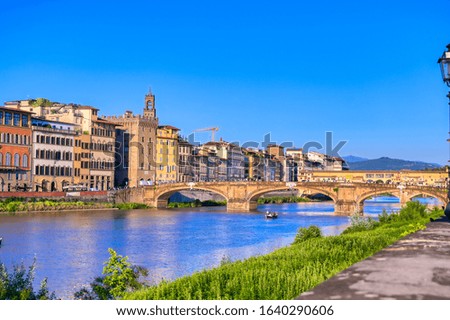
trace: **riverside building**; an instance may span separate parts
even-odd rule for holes
[[[157,136],[156,159],[157,160],[156,179],[159,182],[164,183],[173,182],[177,182],[178,162],[178,133],[181,129],[168,125],[164,125],[162,126],[158,126],[157,132]]]
[[[32,118],[32,157],[33,191],[63,191],[67,187],[74,184],[74,153],[75,137],[79,135],[78,126],[68,123],[37,118]]]
[[[28,191],[31,187],[31,174],[30,170],[31,160],[31,138],[32,134],[31,127],[31,116],[32,112],[20,110],[13,105],[6,103],[6,106],[0,106],[0,191],[4,192],[19,191]]]
[[[75,139],[75,148],[76,152],[74,156],[74,184],[81,185],[92,190],[108,190],[114,186],[114,160],[115,130],[116,124],[99,117],[97,108],[75,104],[66,104],[51,102],[45,99],[13,101],[7,103],[21,110],[35,113],[36,117],[53,121],[71,123],[79,126],[80,136]]]

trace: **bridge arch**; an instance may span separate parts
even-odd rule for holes
[[[322,194],[327,196],[332,199],[335,204],[337,200],[337,195],[332,193],[328,190],[317,187],[302,186],[298,186],[290,188],[286,186],[273,186],[275,187],[266,188],[252,192],[247,198],[246,201],[248,201],[250,205],[250,210],[255,210],[257,206],[257,202],[260,197],[267,193],[279,191],[291,191],[295,190],[298,192],[307,191],[311,191],[317,194]]]
[[[185,185],[174,186],[170,186],[167,188],[162,188],[155,193],[155,197],[156,207],[161,208],[166,208],[168,204],[168,201],[171,196],[177,192],[182,191],[194,191],[192,190],[212,192],[219,195],[223,197],[228,203],[228,196],[222,191],[212,187],[204,186],[195,186],[191,187],[184,184]]]
[[[421,195],[428,196],[437,199],[445,205],[446,204],[448,200],[447,200],[446,196],[439,195],[435,193],[426,191],[415,191],[413,192],[407,196],[409,201],[410,201],[414,198]]]
[[[370,191],[362,194],[358,197],[357,202],[361,205],[362,205],[364,201],[372,197],[381,195],[385,194],[389,194],[393,196],[399,198],[397,199],[401,200],[401,195],[399,190],[397,189],[379,189],[377,190]]]
[[[360,195],[357,200],[358,204],[362,209],[364,205],[364,201],[371,197],[384,194],[390,194],[393,196],[397,197],[402,205],[416,197],[420,195],[431,196],[429,197],[435,198],[442,202],[445,205],[447,201],[446,195],[437,193],[432,191],[424,190],[416,190],[409,188],[402,192],[397,188],[395,189],[380,189],[373,191],[367,192]]]

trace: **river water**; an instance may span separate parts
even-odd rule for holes
[[[150,274],[147,281],[155,284],[163,279],[172,279],[204,269],[218,266],[223,259],[236,260],[264,254],[291,243],[299,227],[318,225],[325,234],[339,234],[349,223],[349,217],[333,216],[334,208],[332,202],[314,202],[308,203],[273,205],[263,205],[258,207],[259,213],[226,213],[225,207],[160,210],[155,209],[126,211],[114,210],[83,212],[46,213],[19,215],[0,215],[0,237],[3,237],[3,244],[0,248],[0,260],[11,270],[13,265],[22,262],[30,266],[35,256],[37,260],[36,285],[47,276],[49,288],[60,298],[71,299],[74,293],[83,285],[87,285],[95,277],[101,275],[103,264],[109,257],[107,249],[112,248],[122,255],[128,256],[131,263],[148,268]],[[365,203],[365,215],[375,216],[385,210],[390,211],[399,209],[398,198],[389,197],[378,197]],[[267,210],[278,211],[279,219],[266,220],[262,213]]]

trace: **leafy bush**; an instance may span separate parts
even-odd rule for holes
[[[381,214],[378,215],[378,219],[381,224],[386,223],[390,221],[390,214],[384,209],[383,209]]]
[[[344,234],[348,233],[364,231],[371,230],[377,227],[378,226],[378,222],[376,222],[373,218],[369,217],[365,217],[357,214],[350,216],[351,226],[347,228],[347,229],[343,231]]]
[[[295,238],[293,244],[298,244],[310,239],[323,237],[320,228],[314,225],[312,225],[307,228],[302,227],[300,228],[299,229]]]
[[[23,263],[13,266],[13,273],[9,274],[3,263],[0,263],[0,300],[44,300],[55,299],[55,294],[48,291],[47,284],[47,277],[41,282],[39,292],[35,292],[33,288],[33,283],[35,275],[35,270],[36,260],[34,260],[31,266],[27,269]]]
[[[90,285],[91,289],[83,288],[74,294],[74,299],[87,300],[94,300],[98,299],[105,300],[117,299],[123,296],[125,292],[140,289],[144,287],[143,283],[139,282],[139,277],[148,275],[148,271],[144,268],[132,265],[128,262],[128,258],[117,254],[113,249],[109,248],[110,257],[103,269],[103,276],[95,278],[93,282]]]
[[[437,216],[441,215],[442,210],[436,207],[431,210],[431,211],[427,209],[427,206],[420,203],[416,201],[410,201],[412,202],[407,202],[405,206],[399,211],[394,213],[389,214],[384,210],[379,216],[379,222],[383,224],[384,223],[396,222],[403,221],[409,221],[419,219],[425,219],[431,216]]]

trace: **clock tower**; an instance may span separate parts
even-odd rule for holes
[[[145,95],[145,100],[144,115],[143,113],[144,118],[156,118],[155,98],[155,95],[152,94],[151,89],[150,89],[148,94]]]

